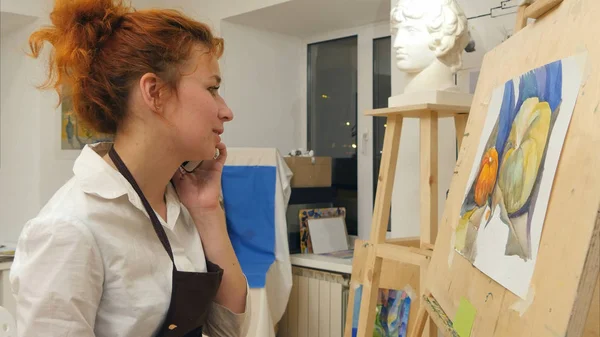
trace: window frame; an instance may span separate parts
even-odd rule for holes
[[[358,191],[357,213],[358,223],[358,237],[365,240],[369,238],[373,211],[373,152],[372,148],[373,134],[373,117],[365,116],[364,112],[373,108],[373,40],[379,38],[390,36],[389,21],[383,21],[363,26],[327,32],[308,37],[302,40],[302,51],[306,58],[300,68],[302,83],[301,91],[302,99],[301,116],[300,120],[305,121],[301,126],[301,143],[304,148],[309,149],[308,92],[308,45],[315,43],[357,35],[358,41],[357,70],[357,96],[356,100],[357,114],[357,143],[358,149],[357,153]]]

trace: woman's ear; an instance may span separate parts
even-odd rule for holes
[[[145,73],[140,79],[139,83],[142,96],[144,102],[151,111],[157,112],[161,111],[164,95],[161,90],[162,82],[156,74],[152,73]]]

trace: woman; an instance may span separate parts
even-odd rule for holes
[[[213,36],[207,26],[170,10],[133,11],[120,2],[108,0],[57,0],[51,17],[53,25],[31,34],[30,43],[33,56],[39,57],[44,41],[52,45],[48,86],[71,91],[75,115],[98,132],[114,134],[114,143],[103,143],[85,147],[74,164],[74,177],[61,188],[35,218],[27,223],[20,237],[10,279],[17,302],[18,330],[20,336],[134,337],[149,336],[235,336],[245,336],[249,319],[248,286],[227,234],[223,211],[219,202],[221,173],[228,152],[220,137],[226,123],[234,117],[218,93],[220,78],[218,60],[223,50],[223,41]],[[204,161],[197,169],[189,173],[180,168],[184,161]]]

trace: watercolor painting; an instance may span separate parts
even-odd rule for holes
[[[482,271],[516,294],[524,298],[527,293],[532,275],[551,190],[560,155],[582,81],[583,67],[585,63],[585,54],[556,61],[528,72],[507,82],[493,92],[476,156],[471,171],[454,236],[454,249]]]
[[[376,307],[376,320],[374,326],[373,337],[406,337],[410,310],[411,299],[407,292],[403,290],[385,289],[380,288],[378,294],[378,299]],[[355,337],[357,333],[361,299],[362,295],[362,284],[355,290],[355,297],[353,309],[353,317],[352,336]]]
[[[61,150],[82,150],[86,144],[92,144],[97,142],[112,141],[112,136],[110,135],[98,133],[84,125],[79,121],[72,108],[72,103],[68,95],[65,96],[61,104]]]

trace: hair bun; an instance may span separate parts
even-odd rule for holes
[[[130,8],[124,5],[122,0],[56,0],[54,9],[50,16],[52,22],[56,29],[63,32],[63,37],[76,45],[80,48],[91,51],[95,50],[99,44],[105,41],[120,24],[125,15],[129,12]]]

